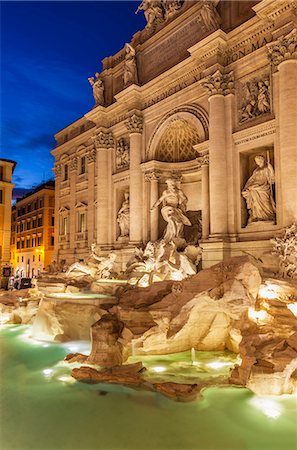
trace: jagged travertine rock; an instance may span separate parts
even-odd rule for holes
[[[256,261],[248,256],[231,258],[208,269],[204,270],[189,279],[178,282],[163,282],[141,289],[132,289],[122,294],[119,300],[119,305],[113,309],[133,334],[135,347],[140,354],[164,354],[185,351],[193,347],[198,350],[222,350],[226,348],[238,352],[238,343],[240,339],[237,323],[250,306],[254,305],[261,282],[261,276]]]
[[[119,340],[124,327],[124,324],[113,314],[105,314],[100,320],[93,324],[91,328],[92,344],[92,349],[90,355],[85,362],[99,365],[103,367],[111,367],[122,364],[123,360],[122,355],[122,345]]]
[[[200,389],[199,385],[193,384],[184,384],[169,382],[150,383],[144,379],[142,375],[145,369],[140,361],[139,363],[116,366],[108,369],[100,370],[87,366],[72,369],[72,376],[77,380],[89,383],[103,383],[122,384],[136,388],[142,387],[146,390],[158,392],[165,396],[175,400],[184,402],[191,401],[196,399]]]
[[[62,301],[59,299],[50,299],[44,298],[40,303],[36,317],[33,324],[31,334],[33,338],[42,340],[64,342],[74,340],[90,340],[90,326],[101,317],[104,312],[99,305],[99,302],[91,304],[86,302],[70,301]]]
[[[297,389],[297,317],[288,307],[297,300],[297,284],[293,282],[287,282],[269,279],[261,288],[258,301],[258,309],[266,314],[263,319],[254,321],[246,317],[240,325],[242,338],[238,348],[242,359],[241,365],[233,370],[230,379],[231,383],[246,386],[258,395],[277,395],[294,393]]]

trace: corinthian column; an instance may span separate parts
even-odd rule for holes
[[[109,213],[109,209],[111,206],[108,201],[109,197],[108,190],[111,173],[109,173],[109,152],[114,146],[114,141],[112,133],[103,131],[101,130],[94,139],[95,147],[97,151],[97,243],[100,245],[104,245],[108,244],[108,228],[112,225],[108,223]]]
[[[201,165],[202,175],[202,239],[208,239],[209,235],[210,218],[209,216],[210,212],[209,207],[209,160],[208,155],[202,157]]]
[[[142,241],[142,174],[140,166],[142,155],[142,139],[143,123],[142,119],[139,115],[133,114],[125,123],[130,135],[130,242],[134,244],[138,243]]]
[[[208,90],[209,96],[209,186],[210,208],[210,227],[211,237],[222,239],[228,234],[228,190],[227,153],[225,96],[231,93],[233,86],[233,73],[225,74],[218,70],[214,74],[201,81],[202,86]]]
[[[75,156],[69,161],[70,183],[70,206],[69,229],[69,235],[70,249],[73,253],[72,256],[74,256],[75,248],[75,244],[76,222],[76,213],[75,209],[76,199],[76,181],[77,161],[77,157]]]
[[[61,164],[56,163],[53,170],[55,175],[55,219],[54,236],[54,251],[53,260],[58,261],[59,251],[59,230],[60,224],[59,219],[60,199],[59,195],[60,195],[61,173]]]
[[[296,174],[297,168],[297,28],[290,33],[280,38],[276,41],[267,45],[270,59],[273,66],[279,73],[279,106],[276,115],[279,123],[280,161],[280,185],[276,188],[281,190],[281,212],[282,218],[281,222],[283,226],[287,226],[297,221],[297,178]]]
[[[87,221],[88,239],[89,248],[94,241],[95,217],[94,213],[95,209],[94,203],[95,201],[95,177],[96,155],[96,149],[92,148],[87,154],[88,168],[88,217]]]

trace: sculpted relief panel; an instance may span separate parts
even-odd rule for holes
[[[269,75],[267,75],[262,77],[254,78],[240,85],[239,93],[239,123],[242,124],[259,117],[272,112],[271,101],[271,94],[270,79]]]
[[[126,142],[124,138],[120,138],[117,142],[116,151],[116,168],[119,169],[125,169],[129,168],[130,159],[129,146],[128,142]]]

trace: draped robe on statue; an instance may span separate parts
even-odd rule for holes
[[[257,167],[245,185],[242,194],[246,201],[250,216],[249,218],[249,222],[264,221],[275,221],[275,205],[272,193],[272,185],[274,182],[274,171],[272,166],[269,164],[262,167]]]

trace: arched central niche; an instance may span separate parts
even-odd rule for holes
[[[149,160],[153,159],[159,161],[173,163],[191,161],[198,157],[194,146],[208,139],[208,123],[207,116],[203,109],[196,105],[191,105],[178,108],[170,112],[161,120],[151,138],[149,143],[147,156]]]
[[[156,149],[155,158],[157,161],[170,162],[180,162],[189,161],[194,159],[197,157],[196,150],[192,147],[200,142],[199,134],[192,124],[190,124],[185,118],[173,118],[168,125],[159,141]]]

